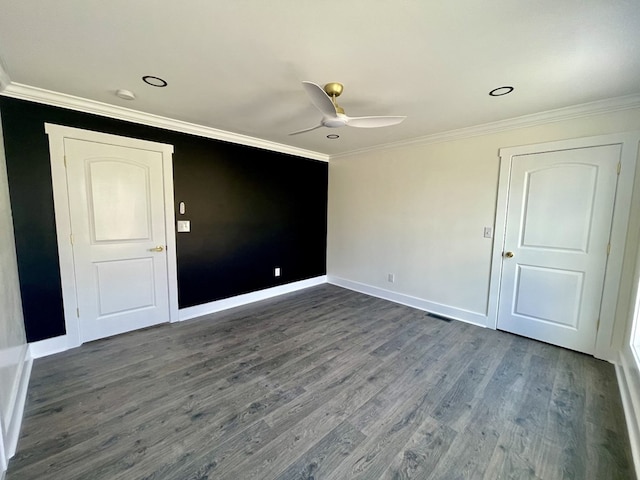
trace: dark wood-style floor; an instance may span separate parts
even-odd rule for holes
[[[9,465],[7,480],[140,479],[476,479],[630,479],[634,475],[613,365],[584,355],[505,333],[432,318],[417,310],[328,285],[324,285],[192,321],[156,327],[86,344],[78,349],[35,361],[18,452]]]

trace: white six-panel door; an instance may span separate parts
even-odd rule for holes
[[[519,155],[512,158],[498,317],[498,328],[525,336],[586,353],[594,353],[607,260],[621,149],[620,144]]]
[[[177,293],[175,273],[175,242],[173,230],[173,203],[170,146],[47,124],[50,141],[56,212],[67,333],[76,338],[69,343],[77,344],[177,319]]]

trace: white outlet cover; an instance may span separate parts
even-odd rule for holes
[[[180,220],[182,221],[177,221],[177,231],[180,232],[190,232],[190,221],[186,220]]]

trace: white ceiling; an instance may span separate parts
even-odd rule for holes
[[[0,58],[12,84],[37,87],[330,155],[423,137],[428,135],[594,101],[640,93],[640,5],[637,0],[459,0],[455,1],[417,0],[315,0],[191,0],[182,2],[159,0],[0,0]],[[302,89],[302,79],[317,83],[342,82],[346,88],[338,101],[348,115],[407,115],[401,125],[377,129],[325,128],[290,137],[288,133],[318,124],[320,116]],[[169,82],[166,88],[153,88],[141,82],[144,75],[156,75]],[[503,97],[490,97],[487,92],[502,85],[514,86],[514,93]],[[138,97],[132,102],[114,96],[116,89],[131,89]],[[339,140],[326,139],[328,133],[339,133]]]

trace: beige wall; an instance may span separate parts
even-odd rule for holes
[[[483,226],[493,226],[495,218],[500,148],[627,131],[640,130],[640,109],[630,109],[617,112],[550,123],[464,139],[363,153],[332,159],[329,166],[328,278],[338,278],[412,297],[441,306],[459,318],[473,321],[487,315],[492,239],[483,238]],[[387,281],[387,273],[396,274],[395,284]]]
[[[26,354],[26,341],[21,306],[11,212],[4,151],[4,147],[1,140],[2,136],[0,130],[0,417],[3,428],[7,428],[8,415],[11,401],[16,394],[15,389],[18,375]]]

